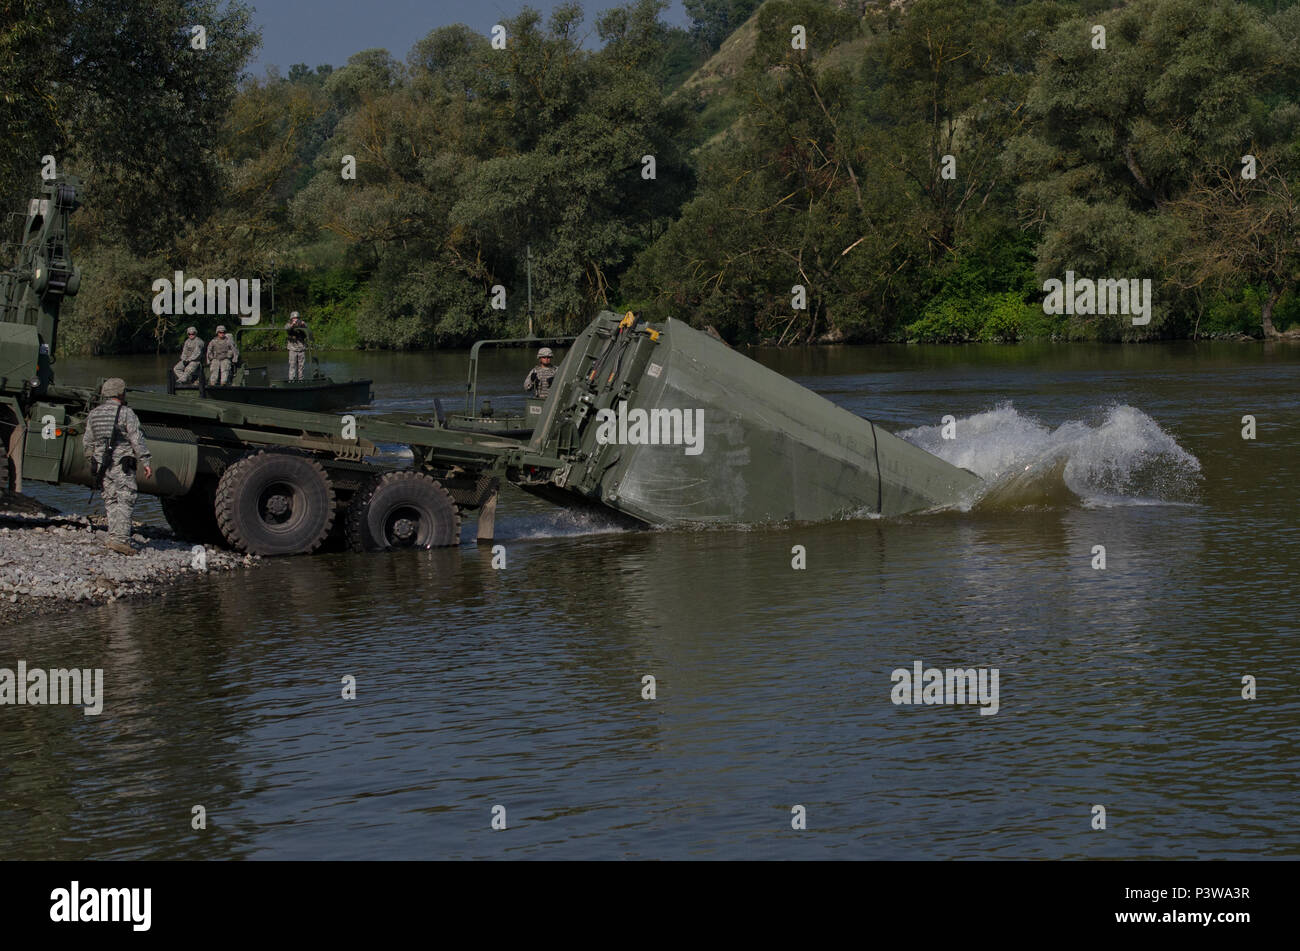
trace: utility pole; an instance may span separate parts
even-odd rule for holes
[[[530,242],[526,247],[528,310],[528,337],[534,337],[533,316],[532,288],[531,275],[531,265],[532,259]]]

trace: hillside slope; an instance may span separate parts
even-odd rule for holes
[[[736,97],[737,80],[756,48],[758,36],[758,21],[765,8],[781,0],[766,0],[763,4],[723,42],[719,50],[682,83],[672,96],[698,97],[700,105],[699,117],[706,147],[721,141],[735,128],[741,109]],[[833,66],[847,66],[858,63],[872,40],[869,36],[860,34],[823,52],[814,51],[818,68]],[[829,5],[844,7],[844,0],[824,0]]]

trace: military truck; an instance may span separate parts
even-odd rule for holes
[[[435,415],[342,416],[240,404],[184,393],[126,392],[153,452],[153,477],[139,481],[140,491],[159,495],[166,519],[179,536],[263,555],[307,553],[339,533],[359,552],[458,544],[462,516],[477,517],[479,540],[492,539],[498,493],[504,481],[561,506],[596,508],[637,525],[727,524],[820,519],[873,513],[888,516],[956,502],[980,485],[980,479],[905,442],[677,320],[653,327],[636,316],[601,312],[573,342],[555,375],[539,421],[528,440],[450,428]],[[53,371],[59,308],[79,287],[80,275],[68,256],[69,219],[79,203],[74,180],[45,183],[26,213],[14,268],[0,275],[0,441],[8,490],[21,492],[24,479],[90,485],[80,437],[98,389],[57,385]]]
[[[202,542],[224,542],[240,550],[265,555],[313,552],[332,534],[342,533],[355,550],[372,550],[457,544],[462,513],[480,516],[480,531],[490,538],[500,474],[527,458],[526,446],[468,433],[450,433],[433,420],[343,416],[278,409],[202,398],[196,392],[163,394],[128,389],[127,399],[140,418],[153,455],[153,477],[138,476],[140,491],[160,496],[167,522],[181,537]],[[1,489],[19,494],[25,480],[91,485],[90,472],[80,444],[86,416],[98,401],[98,389],[58,385],[53,373],[60,307],[79,289],[80,274],[69,258],[69,221],[79,204],[75,179],[46,182],[27,210],[17,242],[16,266],[0,274],[0,445]]]

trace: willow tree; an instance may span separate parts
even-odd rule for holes
[[[1026,220],[1040,230],[1038,277],[1063,277],[1067,269],[1089,276],[1151,276],[1164,290],[1157,300],[1150,333],[1177,314],[1177,281],[1170,262],[1178,249],[1179,226],[1170,211],[1206,168],[1246,154],[1270,99],[1286,97],[1289,51],[1276,30],[1258,12],[1232,0],[1138,0],[1123,7],[1065,21],[1048,38],[1028,100],[1033,125],[1012,151],[1022,170]],[[1111,316],[1097,319],[1093,330],[1104,336],[1131,336],[1135,331],[1125,319]]]
[[[1180,269],[1180,281],[1184,287],[1210,287],[1224,293],[1245,283],[1264,288],[1261,310],[1261,326],[1266,339],[1282,336],[1273,324],[1273,310],[1284,292],[1300,287],[1300,177],[1288,172],[1280,154],[1252,156],[1244,163],[1219,164],[1196,176],[1187,192],[1171,204],[1171,211],[1186,228],[1187,238],[1174,262]]]
[[[415,45],[400,76],[373,56],[337,71],[325,85],[353,96],[332,138],[321,152],[316,176],[294,201],[294,217],[304,229],[331,231],[359,255],[371,281],[359,319],[362,341],[379,346],[426,346],[455,343],[524,327],[530,254],[537,329],[554,333],[584,325],[595,309],[616,303],[618,283],[633,256],[662,232],[691,188],[689,117],[683,104],[664,101],[659,58],[665,37],[661,0],[639,0],[601,16],[595,25],[604,45],[594,52],[583,45],[581,8],[574,4],[558,5],[547,20],[531,8],[504,22],[507,41],[502,49],[462,25],[438,28]],[[348,154],[356,159],[356,180],[341,179],[339,162]]]
[[[0,173],[13,176],[7,187],[27,192],[35,185],[42,155],[53,155],[58,169],[81,177],[84,203],[74,230],[78,258],[84,273],[82,292],[65,316],[62,346],[82,350],[127,349],[158,345],[160,326],[149,309],[152,280],[186,264],[195,233],[222,203],[229,171],[220,152],[224,127],[244,69],[259,40],[246,4],[213,0],[46,0],[44,14],[57,24],[51,33],[31,18],[29,4],[17,3],[20,21],[0,26],[0,100],[26,102],[34,91],[39,102],[22,108],[29,121],[0,138]],[[9,86],[15,62],[23,84]],[[26,35],[19,49],[8,41]]]

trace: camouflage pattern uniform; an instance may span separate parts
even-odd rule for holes
[[[142,434],[139,419],[132,409],[112,397],[113,393],[124,394],[125,386],[119,378],[105,381],[102,393],[107,398],[88,414],[83,435],[83,452],[86,459],[102,460],[106,463],[100,488],[105,505],[109,534],[109,545],[130,546],[133,507],[137,497],[136,468],[151,465],[151,455]]]
[[[207,358],[209,365],[209,385],[228,385],[231,381],[233,365],[240,358],[233,337],[217,335],[207,344]],[[226,328],[218,326],[217,330],[219,334]]]
[[[179,360],[173,369],[178,383],[183,385],[192,383],[197,379],[201,371],[201,365],[204,349],[204,342],[196,335],[187,337],[182,349]],[[187,334],[194,329],[189,327]]]
[[[306,354],[306,325],[298,319],[298,313],[294,312],[288,325],[288,339],[287,344],[289,368],[289,381],[303,380]]]
[[[536,398],[547,398],[556,369],[552,365],[540,363],[530,371],[525,380],[524,389]],[[541,348],[538,354],[539,360],[543,357],[549,358],[553,356],[550,348]]]

